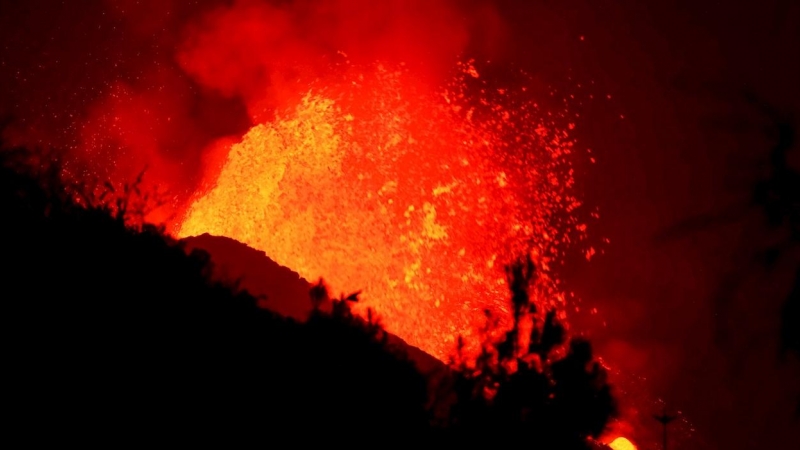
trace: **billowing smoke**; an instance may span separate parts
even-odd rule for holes
[[[591,265],[570,265],[569,287],[586,300],[571,317],[576,332],[585,329],[609,364],[636,381],[619,393],[641,421],[622,432],[640,445],[645,434],[660,438],[651,397],[659,397],[686,413],[696,433],[680,442],[681,448],[749,447],[795,448],[799,434],[790,413],[795,404],[784,385],[787,375],[771,349],[777,341],[777,300],[767,304],[764,296],[737,296],[736,311],[713,302],[730,249],[751,235],[734,224],[726,234],[716,231],[660,247],[651,244],[652,235],[688,216],[724,206],[731,197],[748,195],[747,185],[732,195],[719,174],[742,147],[742,134],[709,133],[708,121],[726,117],[730,104],[713,111],[713,102],[673,89],[674,73],[716,81],[728,77],[732,86],[752,85],[791,109],[797,106],[797,32],[798,9],[789,2],[733,2],[722,8],[709,8],[701,2],[545,2],[470,0],[432,1],[368,0],[271,1],[87,0],[80,2],[32,0],[0,2],[0,111],[5,143],[56,148],[64,152],[71,173],[121,182],[132,179],[146,167],[145,181],[168,189],[173,206],[179,210],[207,174],[252,127],[293,102],[339,58],[356,64],[378,60],[407,64],[408,73],[434,86],[463,54],[486,60],[520,63],[540,81],[539,93],[551,101],[549,84],[570,78],[596,100],[585,103],[575,132],[598,159],[597,168],[575,182],[588,184],[586,203],[600,205],[602,216],[595,231],[611,239],[610,251]],[[731,338],[723,348],[715,338],[722,319]],[[770,146],[761,139],[750,147]],[[752,170],[756,158],[743,164]]]
[[[340,60],[354,67],[384,63],[388,67],[402,67],[406,83],[434,88],[448,82],[457,63],[472,57],[485,61],[503,59],[516,52],[500,13],[490,1],[324,0],[271,1],[256,0],[184,2],[174,1],[93,1],[76,8],[48,1],[5,6],[4,42],[18,49],[3,63],[18,70],[1,72],[6,84],[13,86],[0,101],[12,122],[5,135],[13,144],[40,145],[64,150],[67,171],[73,176],[124,183],[146,169],[145,188],[156,186],[169,193],[170,204],[153,219],[177,222],[196,188],[219,172],[232,144],[241,140],[254,125],[272,121],[277,113],[296,104]],[[544,247],[559,239],[547,222],[555,210],[579,203],[567,192],[572,186],[572,171],[567,179],[551,176],[544,165],[526,166],[527,153],[492,154],[497,160],[475,158],[484,141],[499,149],[507,137],[546,142],[556,161],[572,151],[565,110],[560,97],[539,80],[528,80],[527,92],[507,90],[507,86],[476,86],[487,117],[461,130],[471,119],[453,124],[435,108],[463,107],[463,117],[471,117],[468,100],[451,88],[447,98],[434,101],[427,91],[401,100],[414,102],[406,131],[446,142],[447,179],[429,180],[429,173],[444,173],[437,167],[425,167],[425,182],[436,181],[426,193],[397,198],[410,204],[398,205],[401,220],[387,221],[403,227],[405,214],[455,225],[473,219],[478,225],[451,235],[447,252],[426,248],[420,261],[400,262],[399,279],[414,282],[443,259],[458,260],[459,267],[446,282],[425,280],[426,309],[411,309],[404,303],[394,308],[395,330],[417,330],[413,341],[444,357],[455,336],[445,340],[441,330],[453,330],[475,320],[461,310],[482,313],[486,297],[503,306],[502,261],[495,264],[494,253],[508,242],[490,235],[473,236],[475,232],[504,221],[520,200],[512,197],[494,211],[485,199],[506,198],[505,184],[525,184],[533,176],[536,186],[551,186],[534,194],[537,226],[519,235],[544,239]],[[348,100],[358,108],[379,112],[373,123],[391,124],[378,137],[403,136],[414,168],[424,168],[425,157],[404,133],[394,133],[386,103]],[[491,99],[503,97],[522,105],[535,87],[543,102],[554,101],[557,109],[550,111],[534,103],[524,105],[528,110],[513,109]],[[452,286],[480,290],[473,305],[461,304],[461,296],[438,300]],[[411,318],[441,316],[448,320],[427,328],[402,319],[403,312]],[[565,119],[563,133],[538,120],[540,112],[548,121]],[[401,247],[419,252],[419,238]],[[387,88],[387,99],[406,89]],[[342,276],[365,272],[351,266]],[[369,260],[393,262],[389,254]],[[374,178],[393,182],[392,174]],[[569,223],[582,233],[586,225]],[[483,170],[485,165],[498,165],[501,169]],[[346,121],[337,120],[337,127],[346,128]],[[458,169],[464,160],[471,169]],[[370,139],[354,139],[356,146]],[[450,214],[458,208],[470,213]],[[304,238],[297,235],[292,248]]]
[[[468,24],[453,2],[340,0],[268,3],[263,1],[239,1],[230,6],[220,6],[205,13],[186,27],[177,57],[181,67],[203,85],[228,95],[235,95],[244,99],[253,120],[260,122],[272,106],[283,103],[287,85],[306,82],[325,73],[331,57],[343,52],[355,64],[378,61],[401,62],[414,66],[415,72],[434,76],[450,69],[457,56],[465,50],[469,41]]]
[[[53,147],[68,151],[72,172],[117,180],[130,180],[146,168],[145,181],[166,188],[178,206],[202,179],[205,165],[218,160],[218,150],[239,137],[252,125],[272,118],[275,110],[296,100],[305,84],[324,74],[332,58],[344,54],[354,63],[379,60],[405,63],[419,75],[434,81],[452,67],[453,62],[471,46],[484,52],[499,47],[503,37],[498,15],[488,3],[457,2],[337,0],[284,2],[260,0],[183,2],[171,1],[94,1],[79,8],[48,1],[3,4],[3,35],[6,48],[17,48],[2,63],[17,70],[2,72],[2,83],[13,88],[2,93],[0,113],[13,121],[5,136],[9,143]]]

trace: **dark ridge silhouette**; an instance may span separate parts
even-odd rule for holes
[[[523,437],[536,448],[583,449],[598,446],[588,438],[599,435],[613,410],[609,388],[587,342],[573,341],[565,358],[556,358],[552,350],[566,344],[564,332],[551,312],[544,326],[534,326],[528,348],[508,344],[521,335],[520,320],[536,313],[526,294],[535,266],[511,266],[508,275],[518,319],[501,343],[488,344],[477,371],[459,363],[444,373],[442,387],[433,397],[429,389],[433,375],[424,375],[408,355],[410,347],[387,334],[373,315],[365,320],[353,314],[349,305],[359,301],[358,293],[331,298],[322,280],[308,287],[304,281],[250,249],[221,238],[202,237],[189,244],[175,241],[142,220],[148,197],[134,184],[115,191],[109,184],[97,190],[66,184],[49,154],[13,149],[0,153],[0,254],[2,258],[3,404],[7,433],[34,443],[115,443],[119,442],[200,443],[309,443],[316,442],[373,445],[374,435],[395,443],[424,438],[431,443],[455,444],[482,437],[509,444]],[[303,308],[291,304],[290,296],[302,293],[310,307],[304,322],[266,309],[271,299],[246,291],[264,288],[281,300],[287,315],[302,314]],[[238,249],[229,255],[257,272],[248,282],[238,267],[220,256],[216,275],[208,252],[190,247],[203,243],[222,255],[226,246]],[[488,360],[492,347],[499,356],[500,366]],[[484,396],[484,387],[492,388],[496,396]],[[276,286],[285,277],[292,280],[287,286]],[[242,282],[223,281],[226,276]],[[513,362],[518,370],[504,367]]]
[[[190,237],[180,240],[187,252],[198,249],[208,253],[211,261],[214,278],[223,282],[232,282],[237,284],[240,289],[245,290],[255,297],[262,299],[263,306],[272,311],[302,322],[307,319],[312,310],[312,305],[307,299],[311,284],[297,273],[275,262],[264,253],[228,237],[204,234],[199,236]]]
[[[203,235],[181,239],[182,244],[188,252],[197,249],[208,252],[212,265],[212,271],[214,278],[223,282],[235,282],[239,288],[248,292],[261,300],[259,304],[265,308],[284,316],[300,321],[305,321],[313,309],[311,304],[307,299],[312,284],[303,278],[296,272],[275,262],[264,253],[234,239],[223,236]],[[389,344],[402,349],[415,363],[420,371],[425,374],[434,374],[445,369],[444,363],[416,347],[408,344],[400,337],[387,332]]]
[[[2,260],[4,353],[3,370],[6,426],[26,436],[63,442],[71,437],[81,441],[108,438],[113,442],[138,438],[149,440],[164,436],[192,442],[223,433],[228,440],[246,436],[262,443],[288,438],[299,444],[316,436],[302,431],[304,426],[322,433],[348,433],[358,428],[380,433],[416,433],[428,426],[426,380],[403,354],[377,338],[369,325],[352,317],[318,314],[305,325],[258,307],[256,298],[227,284],[213,281],[207,253],[195,251],[188,256],[182,246],[165,238],[158,229],[146,225],[134,230],[125,225],[125,210],[112,214],[104,207],[81,207],[60,189],[54,172],[28,174],[6,163],[0,170],[0,253]]]

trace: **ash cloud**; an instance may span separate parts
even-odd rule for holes
[[[327,59],[342,51],[355,63],[389,60],[428,68],[451,64],[454,59],[465,47],[468,39],[466,27],[451,4],[439,2],[394,1],[376,2],[365,0],[335,0],[319,2],[299,1],[284,6],[258,1],[241,1],[209,11],[195,22],[188,24],[178,56],[181,67],[203,84],[229,95],[238,95],[248,99],[277,94],[271,92],[309,72],[314,76],[324,75]]]

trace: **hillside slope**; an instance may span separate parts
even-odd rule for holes
[[[265,298],[260,304],[266,308],[281,315],[305,322],[311,312],[311,303],[308,299],[311,283],[292,270],[276,263],[263,252],[252,248],[231,238],[204,234],[199,236],[185,238],[181,240],[187,251],[198,249],[205,251],[211,256],[213,278],[223,281],[238,281],[238,287],[257,297]],[[416,347],[409,345],[401,338],[395,335],[389,334],[389,343],[403,349],[412,359],[422,373],[430,373],[445,369],[444,363]]]

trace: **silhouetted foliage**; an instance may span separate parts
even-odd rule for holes
[[[528,258],[507,267],[512,305],[514,309],[514,325],[499,342],[487,341],[473,366],[461,357],[453,361],[454,373],[452,384],[456,397],[446,424],[461,438],[525,439],[537,448],[580,449],[589,448],[589,438],[599,436],[604,430],[608,420],[616,413],[616,406],[606,379],[606,372],[593,358],[591,346],[586,340],[574,339],[569,343],[567,355],[559,358],[556,350],[566,344],[566,332],[557,320],[555,311],[548,311],[542,326],[536,320],[536,306],[531,302],[528,290],[536,275],[534,263]],[[526,318],[532,321],[526,348],[522,346]],[[493,326],[491,315],[487,312],[487,329]],[[463,347],[463,340],[459,340],[459,355]]]
[[[48,154],[9,149],[0,156],[0,243],[2,292],[4,407],[7,427],[29,440],[68,441],[174,440],[203,442],[211,437],[265,443],[287,438],[298,444],[321,440],[354,444],[362,432],[401,440],[438,430],[451,442],[474,437],[524,437],[537,448],[585,448],[586,437],[598,435],[615,408],[601,367],[592,361],[591,347],[586,341],[572,340],[565,358],[554,357],[567,338],[553,311],[547,313],[542,326],[535,322],[528,341],[521,339],[523,323],[537,314],[527,290],[537,271],[529,259],[507,268],[515,325],[500,343],[488,343],[474,368],[463,361],[451,369],[449,398],[456,400],[443,421],[433,421],[427,381],[404,352],[394,346],[371,310],[363,317],[352,312],[351,305],[359,301],[359,292],[332,298],[321,280],[308,291],[313,310],[304,323],[284,318],[259,307],[259,300],[231,283],[213,281],[208,253],[191,251],[142,220],[151,202],[138,188],[139,179],[121,190],[106,186],[98,191],[66,182]],[[487,328],[497,324],[487,311]]]
[[[4,406],[7,426],[31,438],[63,441],[69,438],[123,440],[177,437],[186,442],[224,433],[226,441],[248,437],[262,443],[288,437],[299,443],[324,437],[330,441],[359,429],[382,433],[415,433],[428,427],[426,380],[406,357],[388,346],[377,325],[355,318],[343,304],[357,298],[335,301],[332,313],[316,313],[307,323],[296,323],[257,307],[255,298],[229,285],[211,281],[208,256],[200,251],[187,255],[181,245],[165,237],[159,229],[145,224],[132,228],[128,219],[138,193],[135,186],[121,192],[126,198],[113,202],[111,207],[83,200],[91,197],[74,188],[65,189],[56,167],[31,159],[31,153],[5,150],[0,175],[0,242],[4,346]]]

